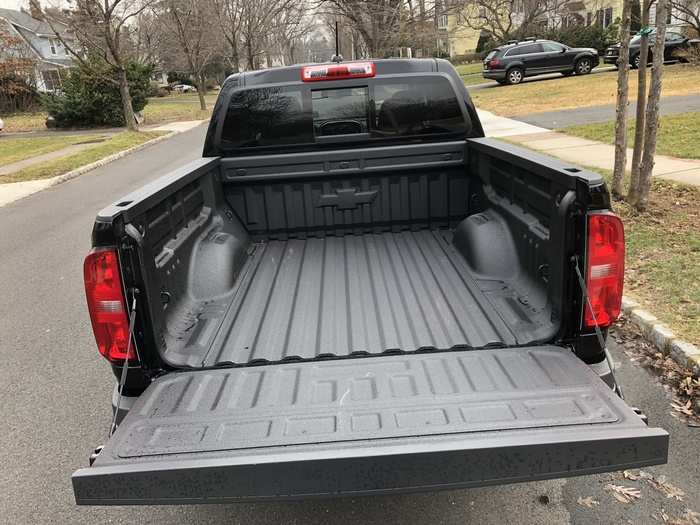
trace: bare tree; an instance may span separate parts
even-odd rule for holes
[[[238,72],[240,67],[240,49],[242,18],[242,5],[247,0],[212,0],[217,14],[216,19],[218,23],[221,34],[225,40],[228,48],[224,54],[230,67],[234,72]]]
[[[99,57],[106,62],[115,73],[114,78],[110,76],[105,79],[116,84],[119,90],[126,127],[137,131],[138,124],[134,116],[126,70],[128,57],[125,39],[128,34],[128,24],[146,10],[155,0],[74,0],[69,11],[62,11],[60,16],[54,11],[44,11],[42,17],[50,26],[55,36],[75,59],[85,67],[90,67],[86,54]],[[79,45],[76,45],[64,37],[65,32],[58,30],[58,23],[66,23],[71,34],[75,36]],[[30,4],[36,12],[42,12],[39,0],[30,0]]]
[[[247,69],[253,70],[260,67],[261,59],[266,53],[269,35],[277,33],[280,28],[279,20],[284,12],[294,4],[294,0],[242,0],[240,6],[240,13],[241,19],[240,32],[241,44]]]
[[[615,156],[612,187],[613,195],[619,198],[623,196],[624,192],[623,184],[627,158],[627,115],[629,84],[629,52],[631,17],[631,0],[623,0],[623,8],[619,32],[620,45],[618,63],[617,95],[616,108],[615,137]]]
[[[457,0],[457,5],[461,6],[460,23],[472,29],[479,30],[487,30],[497,42],[501,43],[513,38],[519,38],[527,36],[533,31],[540,28],[541,24],[547,20],[550,14],[561,13],[562,7],[571,0]]]
[[[35,68],[37,63],[36,55],[23,39],[12,30],[8,24],[7,28],[0,20],[0,111],[11,112],[27,109],[36,99],[34,90],[36,86]]]
[[[649,95],[646,112],[644,147],[639,178],[638,190],[632,203],[638,211],[643,211],[647,208],[655,157],[659,114],[659,104],[661,96],[663,71],[664,52],[655,52],[653,56],[653,62]],[[656,29],[654,50],[664,50],[667,22],[668,0],[657,0],[656,13]]]
[[[300,49],[303,37],[312,29],[313,22],[309,16],[307,3],[303,0],[295,0],[288,5],[280,14],[275,23],[276,30],[273,34],[273,45],[277,49],[282,60],[285,65],[290,65],[298,62]]]
[[[160,24],[160,20],[153,11],[149,10],[143,12],[135,19],[135,23],[129,26],[130,33],[129,37],[126,41],[126,45],[129,46],[129,54],[132,59],[140,63],[148,65],[156,65],[161,63],[161,55],[164,45],[165,32]]]
[[[361,37],[366,48],[366,54],[372,57],[382,57],[390,55],[392,50],[400,44],[403,35],[402,20],[405,4],[405,0],[325,0],[324,5],[331,15],[342,17]]]
[[[673,10],[675,17],[683,24],[693,28],[697,36],[700,36],[700,0],[670,0],[670,6]]]
[[[162,18],[163,24],[169,28],[174,45],[170,46],[172,56],[176,62],[179,58],[185,65],[187,70],[192,76],[196,85],[201,109],[206,111],[206,71],[221,49],[218,31],[213,31],[211,25],[215,15],[214,4],[207,0],[167,0]]]
[[[652,0],[644,0],[641,9],[641,27],[638,75],[638,88],[636,110],[636,118],[633,154],[631,166],[631,171],[630,186],[628,195],[628,199],[632,202],[636,201],[639,189],[640,166],[644,144],[644,130],[646,107],[647,85],[647,68],[649,24],[650,9]]]

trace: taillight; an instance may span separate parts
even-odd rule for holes
[[[587,258],[586,283],[589,295],[590,305],[586,304],[584,316],[584,327],[593,328],[596,323],[601,327],[609,327],[620,315],[623,286],[625,245],[624,240],[624,230],[620,218],[611,212],[596,212],[588,215]]]
[[[499,59],[491,59],[488,64],[489,69],[495,69],[499,67],[500,65],[501,64]]]
[[[302,81],[309,82],[355,78],[363,78],[374,77],[376,74],[376,68],[374,62],[355,62],[349,63],[327,65],[307,66],[302,68]]]
[[[94,334],[99,352],[112,363],[121,364],[127,357],[127,349],[129,360],[136,358],[133,343],[129,349],[129,323],[123,291],[117,252],[113,249],[95,249],[89,253],[84,262],[84,277],[86,296]]]

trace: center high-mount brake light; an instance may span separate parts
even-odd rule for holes
[[[95,339],[100,353],[109,361],[114,364],[123,364],[129,351],[128,360],[136,358],[133,343],[129,349],[129,323],[124,296],[117,253],[115,249],[95,249],[89,253],[84,262],[84,278],[87,302]]]
[[[367,78],[376,76],[376,65],[372,62],[353,62],[346,63],[327,65],[307,66],[302,68],[301,76],[303,82],[310,82],[356,78]]]
[[[623,225],[620,218],[611,212],[596,212],[588,215],[587,261],[586,274],[586,282],[590,303],[585,305],[584,324],[585,328],[593,328],[596,324],[602,328],[609,327],[620,315],[623,287],[625,246]]]

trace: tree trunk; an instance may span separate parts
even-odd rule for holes
[[[139,127],[136,121],[133,109],[126,72],[124,68],[118,70],[118,78],[120,95],[122,102],[123,111],[125,122],[127,129],[137,132]]]
[[[628,82],[629,78],[629,53],[631,10],[631,0],[623,0],[623,9],[619,35],[621,44],[619,52],[618,64],[617,95],[615,132],[615,157],[612,188],[613,196],[620,198],[624,193],[623,183],[626,168],[627,154],[627,112],[629,87]]]
[[[647,103],[644,144],[644,150],[640,170],[638,190],[632,203],[638,211],[644,211],[647,207],[653,169],[656,146],[659,114],[659,104],[661,96],[664,52],[658,52],[653,54],[653,63],[648,101]],[[667,21],[667,0],[657,0],[656,13],[656,32],[654,50],[664,50]]]
[[[641,38],[640,47],[640,57],[638,75],[638,90],[636,112],[636,117],[635,134],[631,173],[630,186],[628,196],[628,200],[633,203],[636,199],[639,191],[639,177],[641,158],[644,145],[644,121],[646,109],[646,75],[648,52],[648,34],[643,34]],[[641,22],[642,30],[648,27],[649,21],[650,0],[644,0],[642,7],[642,18]]]
[[[200,109],[203,111],[207,110],[205,97],[206,93],[206,82],[205,77],[202,73],[196,76],[197,82],[197,88],[198,96],[200,104]]]

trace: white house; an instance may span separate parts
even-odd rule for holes
[[[61,89],[61,79],[65,77],[68,68],[73,65],[73,60],[47,23],[33,17],[27,12],[0,8],[0,30],[7,31],[11,34],[21,37],[26,44],[27,48],[36,58],[35,78],[37,90],[44,92],[51,92]],[[60,33],[66,42],[73,41],[69,34]],[[57,31],[65,31],[65,26],[55,24]],[[2,50],[0,50],[0,60],[2,60]]]

